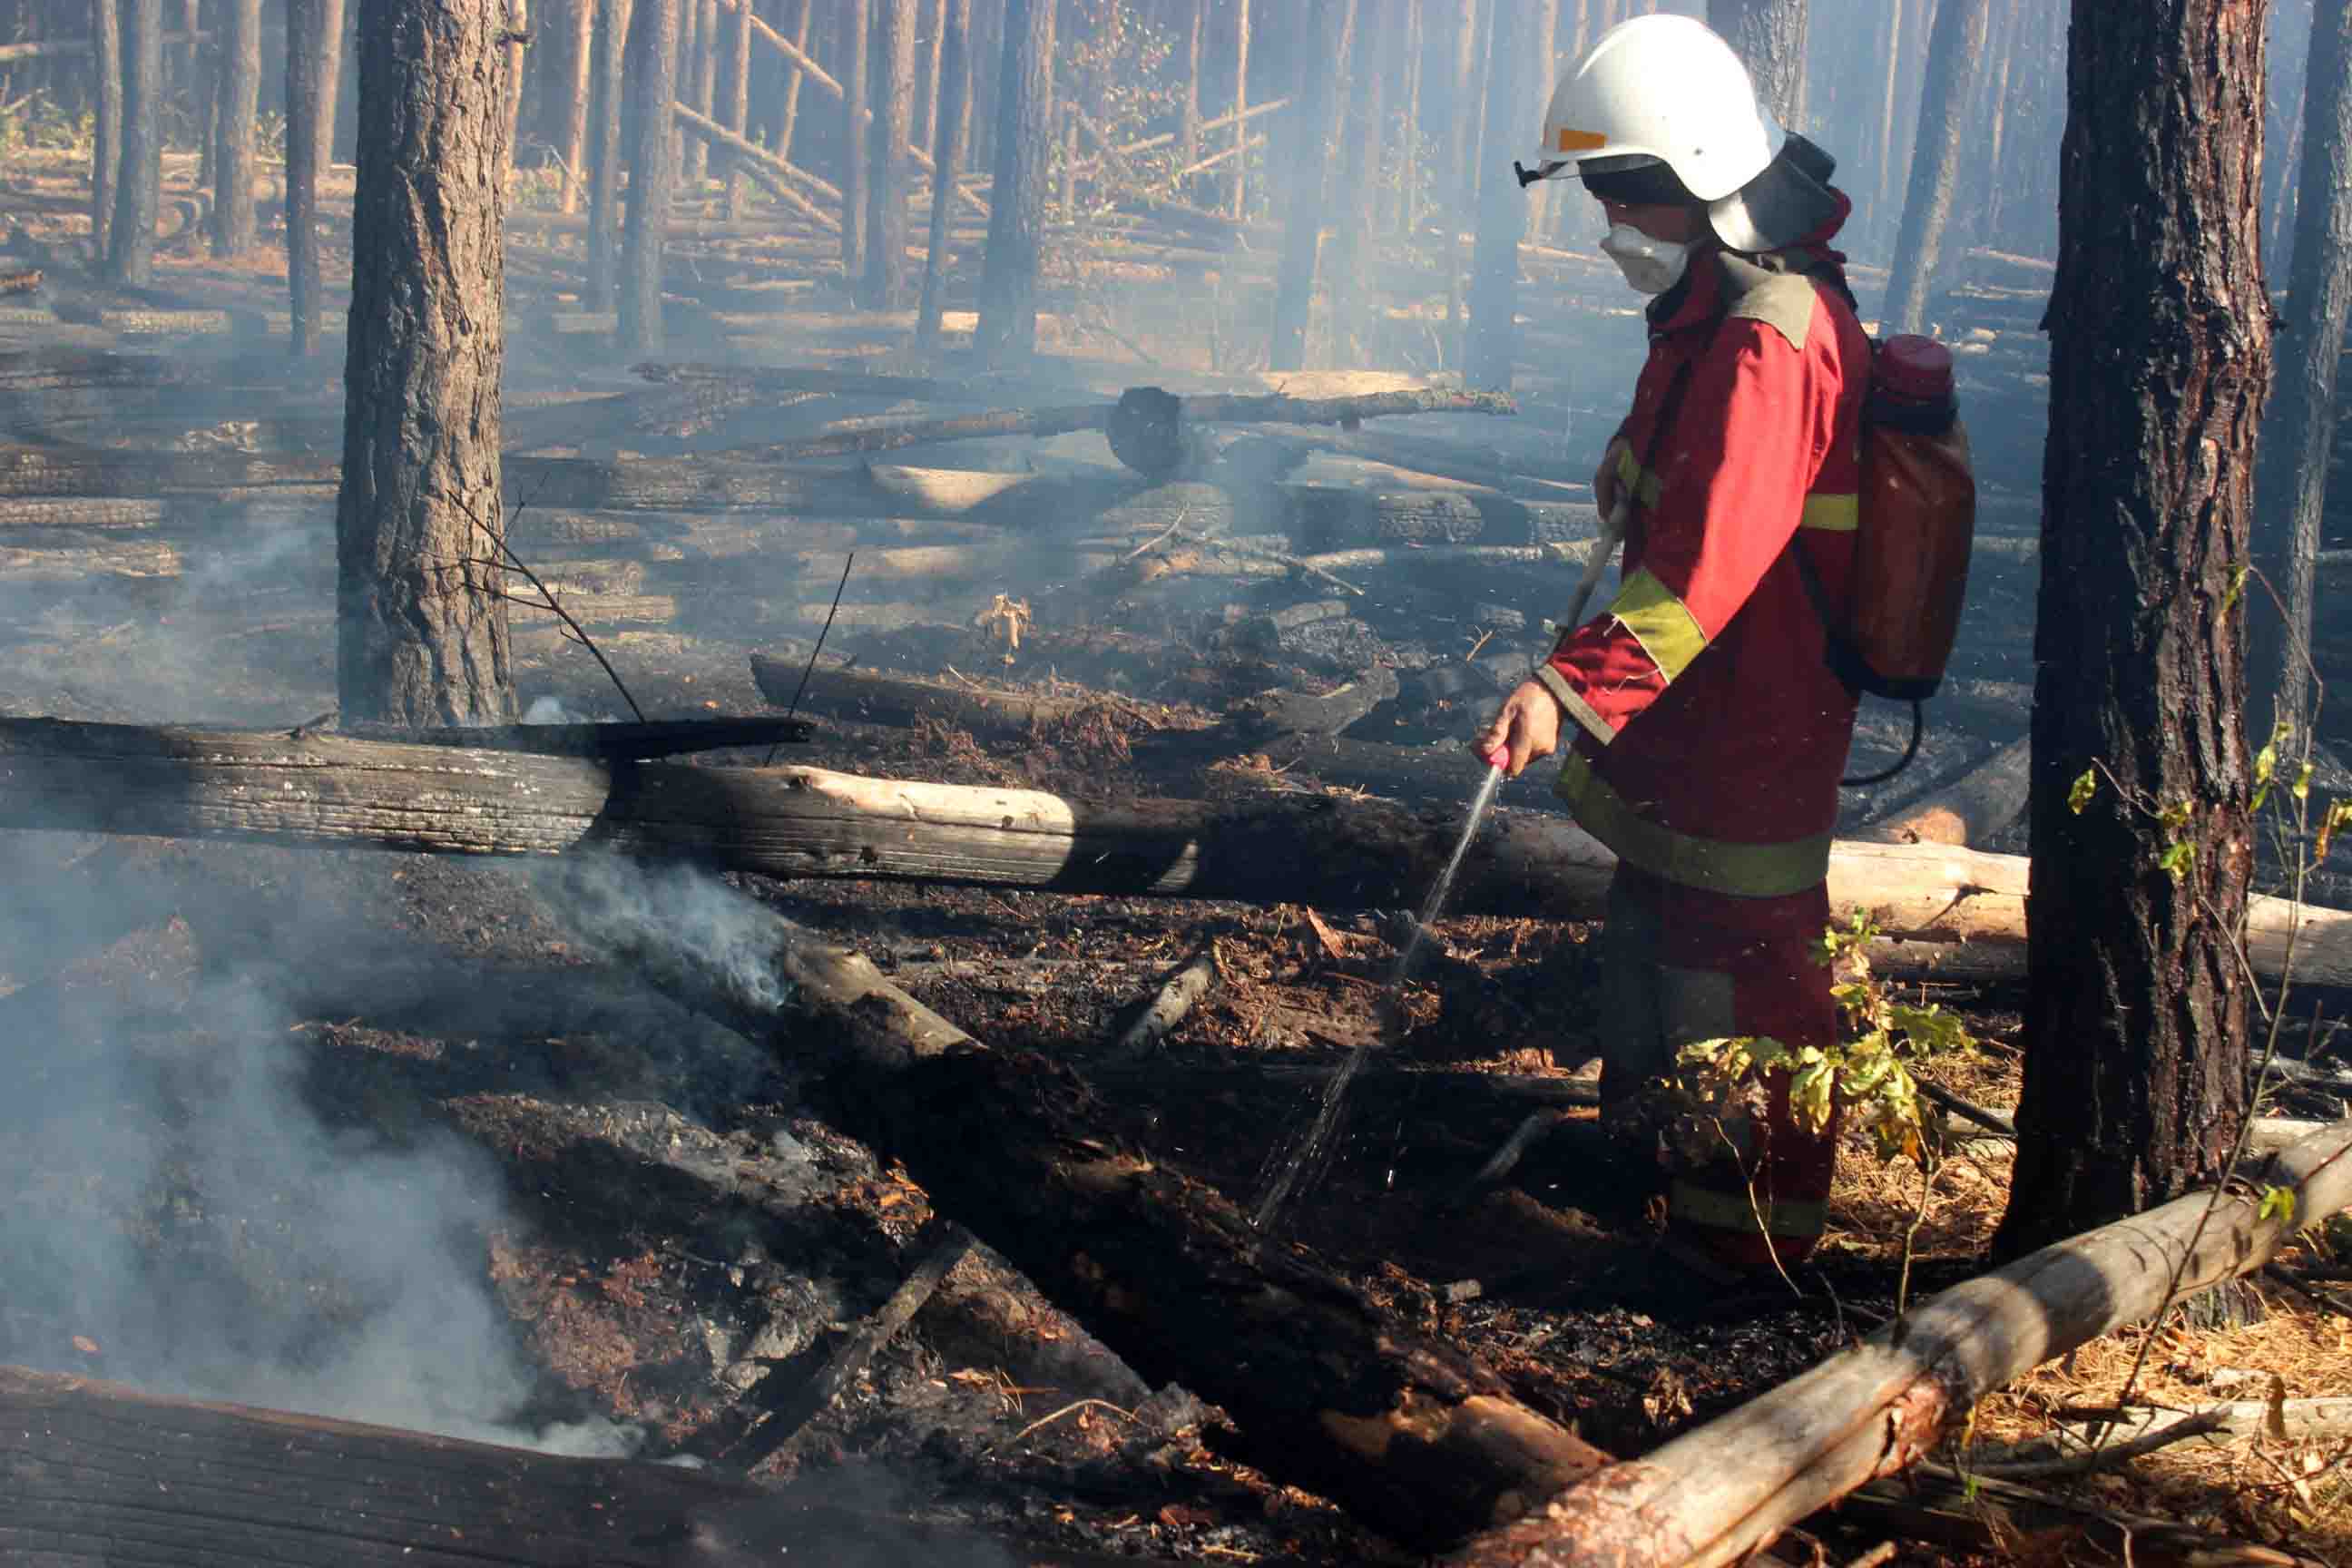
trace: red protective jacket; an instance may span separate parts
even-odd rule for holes
[[[1857,510],[1860,419],[1871,357],[1868,339],[1837,287],[1789,269],[1793,263],[1843,259],[1822,248],[1844,220],[1842,213],[1797,255],[1755,262],[1727,255],[1696,261],[1686,287],[1653,305],[1649,357],[1637,383],[1619,477],[1637,498],[1626,536],[1622,589],[1601,616],[1565,633],[1537,677],[1563,705],[1573,737],[1558,787],[1581,825],[1631,866],[1672,885],[1734,898],[1776,900],[1822,883],[1857,701],[1826,665],[1823,620],[1802,579],[1791,546],[1809,551],[1833,613],[1844,615]]]

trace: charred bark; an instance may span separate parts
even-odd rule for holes
[[[909,148],[913,127],[917,55],[916,0],[887,0],[881,8],[877,68],[881,92],[877,114],[870,127],[866,244],[862,291],[865,308],[884,310],[900,309],[905,302],[908,225]],[[952,208],[952,174],[934,174],[932,203],[934,210]]]
[[[344,466],[337,514],[340,706],[344,720],[419,725],[496,723],[514,717],[507,612],[495,563],[504,534],[499,451],[505,180],[504,0],[386,0],[371,7],[362,37],[360,158],[353,229],[354,297],[349,349]]]
[[[1950,214],[1959,166],[1962,131],[1971,89],[1981,62],[1989,21],[1990,0],[1954,0],[1938,7],[1930,37],[1918,129],[1915,139],[1911,176],[1884,311],[1895,332],[1922,331],[1929,291],[1937,271],[1943,233]]]
[[[671,149],[680,0],[635,0],[635,54],[629,90],[634,102],[634,142],[617,306],[621,351],[632,356],[658,356],[663,351],[661,290],[665,226],[670,205],[674,168]]]
[[[292,354],[305,359],[317,352],[321,322],[321,283],[318,221],[318,181],[325,153],[329,108],[323,98],[329,58],[338,46],[339,0],[288,0],[286,81],[287,238]]]
[[[1307,1255],[1264,1237],[1238,1206],[1213,1189],[1101,1133],[1108,1113],[1069,1068],[1034,1054],[994,1051],[889,984],[864,958],[819,945],[748,900],[734,899],[726,913],[745,962],[719,963],[698,948],[706,921],[686,924],[662,889],[615,888],[589,868],[568,889],[567,918],[674,997],[796,1058],[822,1049],[827,1065],[808,1092],[826,1121],[905,1164],[940,1211],[991,1244],[1149,1381],[1178,1380],[1233,1415],[1243,1455],[1272,1474],[1329,1496],[1401,1540],[1433,1547],[1515,1517],[1607,1461],[1607,1457],[1518,1401],[1493,1370],[1403,1327]]]
[[[939,352],[950,260],[950,218],[952,204],[945,195],[964,164],[967,156],[968,109],[971,84],[970,46],[971,0],[949,0],[940,71],[940,98],[935,116],[934,191],[930,207],[924,273],[918,311],[916,342],[919,353],[929,357]]]
[[[620,230],[619,204],[623,150],[622,123],[627,36],[633,20],[631,0],[581,0],[596,7],[592,67],[592,104],[588,129],[589,154],[588,276],[584,305],[596,311],[615,310],[619,285]]]
[[[1055,9],[1053,0],[1006,0],[997,114],[990,227],[982,283],[976,344],[982,363],[994,368],[1024,363],[1034,354],[1036,321],[1035,296],[1047,184],[1047,146],[1053,125],[1052,62]]]
[[[152,277],[157,213],[160,201],[163,100],[162,0],[124,0],[123,92],[121,153],[107,258],[107,277],[117,284],[145,288]]]
[[[1299,68],[1297,94],[1298,118],[1293,129],[1290,211],[1277,279],[1268,368],[1276,373],[1304,370],[1327,193],[1330,183],[1328,132],[1337,104],[1346,101],[1340,79],[1353,42],[1358,0],[1315,0]]]
[[[2049,313],[2052,377],[2033,704],[2032,978],[2019,1163],[1998,1246],[2007,1255],[2171,1198],[2220,1173],[2243,1115],[2248,992],[2233,942],[2248,896],[2252,827],[2242,710],[2245,687],[2231,574],[2248,554],[2256,431],[2270,379],[2270,320],[2258,249],[2263,61],[2261,0],[2076,0],[2071,30],[2059,263]]]
[[[1761,102],[1784,124],[1795,124],[1803,117],[1809,0],[1707,0],[1707,22],[1727,39],[1748,67]]]
[[[237,258],[252,248],[256,239],[257,219],[254,185],[257,162],[256,126],[261,72],[261,0],[228,0],[225,3],[212,240],[215,255]]]
[[[845,6],[841,14],[842,55],[839,68],[842,76],[843,145],[842,187],[844,201],[842,233],[844,275],[853,285],[864,276],[870,215],[866,186],[870,176],[867,140],[872,132],[869,109],[871,65],[871,6],[866,3]]]
[[[102,266],[110,252],[110,235],[121,161],[123,66],[121,9],[117,0],[90,0],[94,45],[93,69],[96,80],[91,216],[93,238],[91,262]]]
[[[2250,685],[2251,737],[2259,744],[2281,722],[2292,725],[2296,754],[2312,730],[2310,656],[2325,498],[2336,422],[2337,374],[2352,298],[2352,7],[2323,5],[2315,8],[2306,75],[2303,157],[2286,303],[2286,359],[2263,437],[2257,488],[2256,561],[2272,591],[2250,591],[2248,613],[2253,636]]]
[[[1465,363],[1466,384],[1474,388],[1509,391],[1517,339],[1515,318],[1519,265],[1518,249],[1528,221],[1527,197],[1512,170],[1511,150],[1523,146],[1540,107],[1534,106],[1532,61],[1523,41],[1533,30],[1530,7],[1538,0],[1488,0],[1494,8],[1485,105],[1484,146],[1477,173],[1478,215],[1468,296],[1469,325]]]

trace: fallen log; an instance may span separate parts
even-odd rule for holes
[[[982,1562],[1005,1556],[992,1537],[840,1507],[828,1482],[768,1491],[706,1469],[618,1459],[572,1458],[325,1417],[160,1395],[89,1378],[0,1366],[0,1556],[38,1563],[269,1562],[290,1568],[345,1568],[353,1563],[401,1563],[415,1568],[495,1568],[579,1563],[639,1568],[772,1561]]]
[[[1291,689],[1276,689],[1242,699],[1233,705],[1234,732],[1242,736],[1335,735],[1364,718],[1381,703],[1394,700],[1401,688],[1395,670],[1377,666],[1360,678],[1324,694],[1312,694]]]
[[[994,382],[952,382],[816,367],[736,366],[684,362],[647,363],[632,367],[633,373],[654,384],[692,385],[701,394],[736,401],[744,407],[772,395],[809,393],[935,402],[964,403],[987,402],[1002,389]]]
[[[733,155],[735,164],[778,200],[826,230],[839,232],[840,218],[816,205],[793,178],[797,174],[804,184],[814,178],[758,145],[716,123],[681,101],[672,103],[674,122],[687,134]]]
[[[1449,1347],[1416,1336],[1301,1252],[1269,1243],[1229,1198],[1102,1135],[1111,1115],[1070,1069],[1035,1055],[993,1051],[890,984],[864,958],[817,944],[756,902],[701,881],[644,878],[584,862],[567,881],[561,914],[670,995],[801,1061],[823,1052],[809,1101],[831,1125],[905,1165],[940,1213],[974,1231],[1150,1382],[1177,1381],[1234,1416],[1243,1456],[1275,1476],[1328,1496],[1401,1540],[1433,1546],[1514,1517],[1607,1458],[1515,1398],[1498,1374]]]
[[[603,841],[641,856],[690,859],[777,876],[890,879],[1379,910],[1413,907],[1445,860],[1476,771],[1465,752],[1454,805],[1424,815],[1388,800],[1242,788],[1229,801],[1150,800],[1097,806],[1039,792],[882,781],[811,768],[709,768],[398,745],[325,735],[205,731],[0,719],[0,827],[241,838],[435,852],[536,856]],[[2004,953],[2021,973],[2027,860],[1948,847],[1839,842],[1832,851],[1829,891],[1836,919],[1866,910],[1898,944],[1885,960],[1897,971],[1963,943],[1971,963]],[[1609,851],[1561,815],[1500,809],[1466,854],[1454,893],[1456,912],[1568,920],[1598,918],[1615,862]],[[2352,912],[2305,907],[2294,962],[2300,983],[2352,985]],[[2297,910],[2284,900],[2250,900],[2249,958],[2258,974],[2278,976]],[[1317,738],[1286,742],[1315,754],[1359,743]]]
[[[462,726],[426,730],[369,724],[344,727],[340,732],[357,738],[541,755],[598,758],[614,761],[648,759],[722,749],[805,742],[814,729],[808,721],[773,717],[606,723],[524,723],[493,726]]]
[[[2324,1568],[2320,1558],[2210,1535],[2172,1521],[2124,1513],[1985,1477],[1962,1478],[1926,1465],[1909,1470],[1900,1482],[1875,1482],[1844,1500],[1827,1519],[1869,1526],[1881,1532],[1929,1542],[1960,1553],[1989,1552],[2006,1557],[2023,1539],[2057,1548],[2053,1532],[2064,1531],[2063,1540],[2078,1539],[2113,1561],[2127,1561],[2151,1568]]]
[[[1445,1561],[1461,1568],[1553,1568],[1607,1563],[1612,1568],[1718,1568],[1769,1544],[1783,1530],[1867,1483],[1914,1465],[1977,1400],[2044,1361],[2158,1310],[2173,1294],[2195,1292],[2259,1268],[2294,1232],[2352,1205],[2352,1121],[2338,1123],[2273,1157],[2239,1194],[2196,1194],[2039,1251],[2003,1269],[1944,1291],[1853,1349],[1644,1457],[1586,1478],[1529,1518],[1472,1543]],[[2293,1190],[2292,1225],[2267,1215],[2261,1188],[2272,1183]]]
[[[2010,826],[2025,810],[2030,783],[2031,737],[2022,737],[1996,750],[1991,756],[1957,779],[1917,800],[1864,826],[1854,834],[1856,838],[1886,843],[1937,843],[1958,847],[1980,842]]]

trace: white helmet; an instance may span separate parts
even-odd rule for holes
[[[1727,42],[1698,20],[1672,14],[1652,14],[1625,21],[1608,30],[1558,85],[1546,113],[1540,153],[1547,177],[1591,161],[1621,169],[1662,161],[1697,200],[1708,203],[1735,193],[1769,165],[1783,145],[1784,132],[1758,102],[1749,73]]]
[[[1749,73],[1727,42],[1698,20],[1673,14],[1652,14],[1628,20],[1606,31],[1556,88],[1546,112],[1538,163],[1520,175],[1523,183],[1577,174],[1609,176],[1663,163],[1689,195],[1706,205],[1711,226],[1725,245],[1736,251],[1762,252],[1794,243],[1831,219],[1839,205],[1826,184],[1834,162],[1803,137],[1789,134],[1758,100]]]

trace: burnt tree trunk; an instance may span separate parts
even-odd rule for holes
[[[1185,40],[1183,45],[1182,84],[1178,136],[1179,168],[1191,169],[1201,160],[1201,107],[1200,82],[1204,26],[1209,0],[1187,0],[1181,9],[1184,19]],[[1194,178],[1184,182],[1176,192],[1181,200],[1194,202]]]
[[[1048,140],[1052,127],[1052,60],[1055,27],[1054,0],[1005,0],[989,235],[983,264],[976,344],[982,363],[992,368],[1024,362],[1034,353],[1035,295],[1046,192]]]
[[[599,311],[614,310],[619,282],[620,228],[619,207],[622,159],[622,106],[625,94],[626,40],[633,18],[630,0],[592,0],[596,7],[593,52],[591,107],[589,125],[589,221],[586,309]]]
[[[287,28],[286,104],[286,205],[291,352],[299,359],[315,354],[321,328],[321,271],[318,229],[318,186],[331,110],[328,78],[339,41],[341,0],[289,0]]]
[[[1228,164],[1230,182],[1228,200],[1230,216],[1237,221],[1244,217],[1247,190],[1246,168],[1249,123],[1244,116],[1248,107],[1248,80],[1252,26],[1250,0],[1233,0],[1234,19],[1234,68],[1233,154]]]
[[[1384,76],[1389,52],[1383,46],[1393,39],[1396,0],[1358,0],[1358,22],[1344,62],[1346,100],[1330,142],[1342,172],[1333,216],[1332,268],[1328,279],[1330,300],[1328,363],[1336,366],[1375,363],[1370,341],[1374,302],[1360,264],[1365,245],[1377,242],[1384,190]]]
[[[1962,133],[1971,88],[1982,58],[1989,20],[1990,0],[1952,0],[1938,6],[1931,34],[1910,178],[1884,312],[1895,332],[1921,331],[1959,168]]]
[[[373,0],[360,38],[360,138],[353,226],[354,297],[346,374],[346,438],[338,510],[338,683],[341,720],[425,726],[501,722],[514,717],[507,613],[497,561],[503,538],[500,451],[506,123],[501,92],[505,0]]]
[[[143,288],[151,280],[160,193],[163,99],[161,0],[125,0],[121,156],[107,258],[107,278],[117,284]]]
[[[717,118],[719,45],[718,38],[719,14],[716,0],[698,0],[695,40],[690,57],[691,89],[689,100],[695,109],[708,118]],[[708,144],[689,138],[686,153],[686,174],[689,190],[696,190],[711,172]]]
[[[796,62],[787,66],[785,92],[775,149],[778,157],[790,160],[805,74]],[[805,53],[811,39],[814,0],[798,0],[795,28],[793,38],[796,50]]]
[[[525,78],[526,46],[531,32],[529,0],[509,0],[507,10],[506,47],[503,52],[504,140],[509,169],[520,150],[519,133]]]
[[[2036,647],[2026,1058],[2016,1176],[1997,1245],[2007,1257],[2173,1197],[2218,1175],[2244,1114],[2248,995],[2234,936],[2246,906],[2251,862],[2250,781],[2242,728],[2244,671],[2231,603],[2231,570],[2248,556],[2256,431],[2270,377],[2270,325],[2258,247],[2263,80],[2262,0],[2075,0],[2071,22],[2059,258],[2049,313],[2052,380]]]
[[[1804,113],[1805,70],[1809,0],[1707,0],[1706,18],[1710,26],[1727,39],[1749,70],[1761,102],[1784,124],[1795,125]]]
[[[240,257],[254,247],[257,224],[254,185],[257,164],[256,129],[261,74],[261,0],[226,0],[223,7],[223,38],[217,127],[212,241],[214,255],[224,257]]]
[[[908,225],[908,148],[913,132],[917,57],[916,0],[883,0],[877,18],[881,24],[877,73],[882,91],[870,129],[867,236],[862,292],[866,309],[897,310],[905,303]],[[931,201],[934,210],[953,206],[953,183],[950,174],[935,172]]]
[[[1478,218],[1468,296],[1469,324],[1465,362],[1466,384],[1476,389],[1509,391],[1517,342],[1515,320],[1519,245],[1528,223],[1527,198],[1512,170],[1512,153],[1527,145],[1540,109],[1533,107],[1533,60],[1524,43],[1533,30],[1531,10],[1539,0],[1491,0],[1494,9],[1487,77],[1483,148],[1477,173]]]
[[[594,20],[594,0],[564,0],[554,9],[543,3],[532,46],[540,54],[541,83],[536,106],[536,134],[551,150],[562,169],[558,210],[566,214],[578,212],[586,179],[585,145],[592,79],[591,64]]]
[[[1489,42],[1496,6],[1506,0],[1461,0],[1460,34],[1454,41],[1454,134],[1451,139],[1452,200],[1446,204],[1448,231],[1444,254],[1447,288],[1447,313],[1444,352],[1449,366],[1461,368],[1466,349],[1465,280],[1460,237],[1467,231],[1475,237],[1481,208],[1477,165]]]
[[[870,214],[866,188],[869,178],[867,139],[870,134],[870,6],[863,1],[845,7],[842,14],[842,58],[839,68],[843,95],[842,241],[845,280],[854,288],[864,275]]]
[[[1330,181],[1328,134],[1337,106],[1346,101],[1342,78],[1353,44],[1358,0],[1315,0],[1306,36],[1297,89],[1297,118],[1290,144],[1293,158],[1287,228],[1278,268],[1268,369],[1279,373],[1306,369],[1307,342],[1326,198]]]
[[[635,101],[633,146],[618,301],[618,336],[622,352],[635,358],[658,357],[663,352],[661,289],[665,230],[670,205],[674,167],[671,153],[680,0],[635,0],[637,45],[628,89]]]
[[[924,276],[918,312],[916,341],[919,353],[932,356],[939,350],[946,289],[951,204],[947,195],[966,158],[969,119],[967,110],[971,89],[971,0],[949,0],[940,64],[940,97],[935,119],[934,158],[934,194],[930,207]]]
[[[2287,296],[2287,358],[2264,437],[2258,481],[2257,561],[2272,592],[2250,591],[2248,613],[2255,637],[2249,684],[2255,741],[2268,737],[2276,722],[2291,723],[2299,741],[2310,732],[2310,651],[2324,504],[2335,429],[2337,373],[2352,296],[2352,7],[2324,5],[2315,9],[2305,90],[2304,147]]]
[[[93,238],[91,253],[92,265],[102,265],[110,252],[110,239],[121,166],[122,126],[122,43],[118,0],[91,0],[95,103],[91,216]]]

